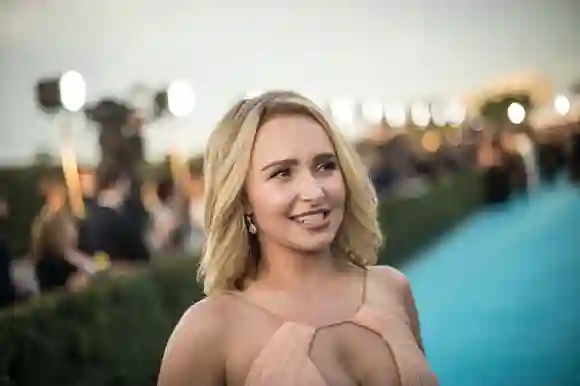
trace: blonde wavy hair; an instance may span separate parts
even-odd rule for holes
[[[205,208],[204,227],[207,239],[204,252],[200,262],[198,278],[203,284],[206,295],[221,291],[242,289],[245,281],[255,275],[260,258],[254,237],[248,232],[245,217],[245,183],[249,170],[254,141],[259,128],[268,121],[279,116],[300,115],[308,117],[320,124],[332,142],[346,186],[346,198],[343,220],[332,246],[334,256],[345,260],[359,267],[364,267],[376,264],[378,252],[382,239],[377,218],[377,197],[365,167],[355,150],[325,116],[323,111],[311,101],[297,93],[288,91],[271,91],[254,98],[239,101],[223,117],[211,135],[206,149],[204,163],[205,194],[204,203]]]

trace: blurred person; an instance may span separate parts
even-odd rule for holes
[[[55,213],[48,213],[41,217],[37,218],[33,226],[32,253],[35,273],[41,293],[59,289],[76,290],[83,288],[88,282],[91,275],[97,272],[96,264],[86,255],[77,250],[77,239],[78,235],[75,221],[73,216],[63,209]]]
[[[90,168],[79,168],[79,177],[80,187],[82,192],[83,198],[88,199],[94,199],[95,195],[97,191],[97,185],[96,174],[94,170]]]
[[[438,385],[436,377],[429,368],[423,349],[417,313],[409,282],[403,274],[391,267],[374,267],[381,238],[377,216],[377,198],[361,160],[315,104],[296,93],[280,91],[238,102],[223,118],[209,139],[204,166],[206,247],[198,271],[208,297],[190,308],[180,321],[167,345],[158,380],[159,386],[268,385],[408,385]]]
[[[10,249],[6,233],[6,221],[9,214],[9,208],[7,200],[0,194],[0,308],[5,307],[25,298],[26,294],[14,281],[12,275],[12,270],[13,256]]]
[[[551,129],[546,129],[546,131],[539,136],[539,142],[537,146],[537,151],[539,175],[540,179],[545,183],[551,184],[555,182],[560,168],[561,149],[558,144],[558,141],[552,133],[547,131]]]
[[[43,210],[47,213],[55,213],[67,206],[68,202],[68,193],[64,182],[54,180],[47,183],[44,188],[44,194],[45,204]]]
[[[204,228],[204,185],[203,176],[200,174],[192,173],[189,192],[190,196],[189,201],[189,209],[190,231],[187,247],[187,250],[191,252],[196,252],[202,249],[205,241]]]
[[[203,205],[204,191],[204,183],[202,177],[194,177],[191,182],[190,193],[191,197],[190,204],[190,216],[194,225],[199,228],[203,228],[204,209]]]
[[[88,231],[86,224],[87,218],[91,217],[92,212],[96,206],[96,194],[97,190],[96,185],[97,184],[96,179],[95,171],[89,168],[79,168],[79,174],[80,186],[83,198],[84,210],[84,218],[77,219],[79,236],[79,249],[84,251],[90,249],[90,241]]]
[[[508,200],[510,191],[509,182],[509,175],[503,164],[501,147],[498,142],[493,143],[491,139],[482,139],[478,146],[477,153],[477,164],[479,169],[483,171],[484,175],[485,198],[488,203],[493,204],[506,202]]]
[[[502,133],[497,144],[497,146],[501,154],[502,164],[509,176],[510,193],[519,194],[526,194],[528,190],[528,169],[525,161],[524,154],[518,146],[520,144],[515,134],[507,131]]]
[[[514,146],[522,157],[524,162],[526,175],[527,175],[527,185],[529,189],[537,185],[539,179],[538,176],[538,170],[535,145],[532,139],[528,134],[524,133],[517,133],[514,137]]]
[[[179,231],[179,209],[177,206],[176,188],[172,179],[164,179],[154,186],[147,186],[145,199],[147,203],[146,207],[150,214],[150,223],[146,238],[149,247],[153,255],[160,256],[174,253],[180,250],[182,246],[176,233]]]
[[[127,253],[128,245],[128,222],[123,212],[123,208],[129,187],[129,182],[118,169],[112,166],[102,165],[97,172],[97,182],[98,192],[95,197],[95,204],[90,213],[84,221],[84,237],[86,237],[82,246],[84,252],[90,255],[94,255],[98,253],[104,253],[112,259],[123,259]]]

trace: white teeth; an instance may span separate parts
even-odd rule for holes
[[[296,221],[298,221],[304,224],[314,224],[320,222],[324,220],[324,214],[322,213],[317,213],[319,214],[314,214],[308,215],[301,217]]]

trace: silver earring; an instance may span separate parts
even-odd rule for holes
[[[246,217],[247,225],[249,233],[254,234],[256,234],[257,233],[257,229],[253,221],[251,216],[247,215]]]

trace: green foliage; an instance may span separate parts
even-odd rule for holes
[[[430,187],[427,193],[416,198],[411,198],[387,200],[382,203],[380,209],[380,216],[382,232],[385,236],[385,245],[379,256],[379,264],[395,266],[400,266],[422,248],[428,245],[439,236],[453,227],[475,210],[481,207],[483,200],[483,181],[480,174],[474,172],[447,178]]]
[[[17,385],[21,386],[56,385],[100,386],[105,385],[154,385],[164,346],[171,331],[182,312],[201,295],[195,281],[195,259],[179,260],[143,271],[129,278],[119,278],[97,283],[81,293],[47,295],[15,311],[6,311],[0,315],[0,385]]]
[[[7,310],[0,314],[0,386],[134,386],[155,385],[161,359],[166,341],[180,316],[189,306],[204,297],[195,280],[196,258],[169,258],[163,263],[154,265],[125,278],[103,278],[83,292],[71,294],[58,293],[40,298],[15,310]],[[482,204],[481,175],[473,173],[449,178],[431,187],[427,193],[419,198],[390,200],[382,203],[380,209],[381,224],[387,236],[386,246],[380,253],[379,263],[398,266],[445,231],[454,226]]]

